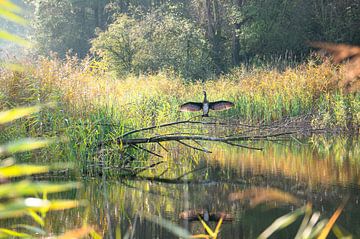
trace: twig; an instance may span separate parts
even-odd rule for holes
[[[198,168],[191,171],[187,172],[180,176],[176,178],[176,180],[180,180],[184,177],[195,172],[203,170],[207,168],[208,167],[203,166],[205,167]]]
[[[225,141],[224,143],[229,144],[227,145],[235,146],[248,149],[256,150],[260,150],[260,151],[264,149],[262,148],[254,147],[243,145],[230,142]]]
[[[195,150],[201,151],[207,153],[212,153],[212,152],[206,149],[202,149],[188,144],[183,142],[180,140],[176,141],[183,145],[187,147],[191,148]]]
[[[159,142],[158,141],[158,145],[167,152],[168,152],[168,149],[165,147]]]
[[[130,144],[130,146],[135,148],[140,149],[148,153],[158,157],[163,158],[163,156],[149,150],[138,145],[132,144]]]
[[[150,165],[142,168],[138,170],[135,172],[134,171],[135,175],[136,175],[147,170],[155,167],[160,164],[164,163],[164,161],[159,161],[161,162],[157,162]]]

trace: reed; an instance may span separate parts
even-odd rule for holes
[[[0,74],[1,110],[16,106],[40,104],[56,101],[57,107],[46,110],[35,116],[24,119],[5,129],[5,133],[0,135],[0,142],[5,142],[9,138],[15,138],[24,135],[35,136],[39,135],[48,136],[62,135],[65,139],[63,145],[50,150],[43,155],[50,161],[61,158],[85,164],[89,161],[101,166],[97,148],[97,142],[116,137],[132,129],[188,118],[195,113],[179,113],[178,106],[186,101],[202,101],[202,92],[205,88],[211,100],[227,99],[234,102],[236,106],[229,111],[213,113],[217,120],[228,120],[254,123],[278,120],[291,116],[297,116],[311,113],[311,123],[314,127],[346,129],[350,127],[358,127],[360,122],[360,93],[346,94],[340,89],[334,88],[331,82],[334,77],[341,77],[337,68],[329,63],[317,64],[313,59],[304,64],[281,71],[274,69],[238,67],[228,74],[203,83],[185,81],[169,70],[152,75],[128,75],[119,80],[103,63],[90,59],[80,60],[76,57],[68,56],[65,61],[53,56],[49,58],[39,58],[36,62],[23,60],[20,64],[24,66],[21,70],[2,69]],[[121,162],[118,154],[122,147],[115,146],[106,152],[107,162],[114,164]],[[190,129],[195,134],[199,129]]]

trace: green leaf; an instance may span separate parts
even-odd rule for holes
[[[13,202],[8,203],[4,204],[0,204],[0,218],[9,218],[22,216],[28,214],[28,209],[33,209],[34,211],[42,209],[47,208],[50,206],[50,202],[48,200],[44,200],[36,198],[28,198],[24,199],[19,199]]]
[[[12,227],[21,228],[25,229],[34,234],[46,235],[46,232],[40,228],[28,225],[22,224],[19,224],[15,225]]]
[[[62,210],[74,208],[79,206],[83,206],[87,204],[87,201],[68,200],[55,200],[50,202],[49,210],[53,210],[51,211],[58,210]]]
[[[10,33],[6,31],[2,30],[0,30],[0,39],[3,39],[17,44],[25,47],[29,47],[31,46],[30,42],[25,39],[18,36]]]
[[[4,228],[0,228],[0,237],[7,237],[11,236],[16,237],[30,237],[30,235],[25,233],[21,233],[11,230]]]
[[[322,220],[315,225],[317,226],[313,227],[313,228],[310,235],[309,234],[309,238],[314,238],[318,236],[318,234],[320,234],[324,227],[325,227],[329,220],[328,219],[324,219]]]
[[[21,25],[26,25],[27,23],[27,21],[22,17],[17,15],[10,11],[8,11],[2,8],[0,8],[0,17],[3,17],[4,19],[9,20]]]
[[[18,6],[10,1],[6,0],[2,0],[1,2],[0,0],[0,8],[10,11],[18,13],[21,13],[22,11],[21,7]]]
[[[19,199],[13,202],[8,203],[4,204],[0,204],[0,219],[7,218],[22,217],[20,216],[28,215],[29,210],[33,210],[35,212],[39,212],[57,210],[64,210],[69,209],[80,206],[86,205],[87,201],[65,200],[57,200],[53,201],[45,200],[37,198],[28,198],[24,199]]]
[[[29,107],[17,108],[2,112],[0,112],[0,124],[4,124],[31,114],[39,112],[41,108],[40,106],[32,106],[34,107]]]
[[[24,165],[14,165],[8,167],[0,168],[0,176],[5,178],[9,178],[23,176],[31,175],[36,174],[46,173],[49,171],[49,167],[47,166]],[[6,187],[6,185],[3,186]]]
[[[280,217],[273,222],[258,238],[259,239],[263,239],[267,238],[272,235],[276,231],[286,227],[296,221],[297,218],[305,212],[305,207],[302,207],[292,212]]]
[[[26,180],[23,181],[14,183],[11,183],[0,185],[0,198],[5,197],[19,197],[27,195],[33,195],[47,193],[54,193],[66,191],[71,190],[69,189],[79,188],[81,184],[79,183],[67,183],[63,184],[55,183],[57,184],[51,183],[41,182],[39,183],[33,182]]]
[[[0,156],[3,155],[8,155],[16,153],[30,151],[41,148],[45,147],[54,142],[54,140],[49,139],[29,138],[24,138],[26,139],[21,139],[14,142],[11,142],[6,145],[4,145],[0,146]]]
[[[30,209],[28,212],[28,215],[32,217],[36,223],[37,222],[39,225],[44,226],[45,224],[45,223],[42,217],[38,215],[35,211]]]

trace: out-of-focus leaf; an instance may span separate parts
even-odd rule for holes
[[[25,199],[20,199],[14,202],[9,203],[0,205],[0,218],[7,218],[23,216],[28,214],[29,209],[35,212],[39,212],[53,210],[63,210],[72,208],[85,205],[86,203],[85,201],[63,200],[50,201],[37,198],[27,198]]]
[[[230,201],[241,200],[250,200],[250,206],[254,207],[262,203],[267,202],[276,202],[291,203],[297,205],[299,205],[299,200],[292,195],[290,194],[274,188],[267,188],[255,187],[257,188],[252,188],[242,191],[234,193],[229,194],[229,199]]]
[[[30,236],[30,235],[25,233],[21,233],[11,230],[4,228],[0,228],[0,237],[4,237],[8,238],[9,236],[12,237],[25,237],[29,238]]]
[[[148,220],[161,226],[169,231],[175,235],[182,238],[191,238],[191,234],[186,230],[167,220],[156,216],[145,216],[147,220]]]
[[[102,236],[99,234],[93,229],[90,233],[90,234],[93,239],[102,239]]]
[[[2,17],[7,20],[12,21],[18,24],[22,25],[26,25],[27,23],[27,21],[22,17],[17,15],[10,11],[4,9],[0,7],[0,17]]]
[[[319,233],[320,235],[321,230],[324,228],[328,221],[328,219],[324,219],[322,220],[316,224],[316,226],[312,228],[311,234],[310,234],[308,238],[315,238]]]
[[[25,138],[14,142],[11,142],[6,145],[4,145],[0,146],[0,155],[7,155],[22,152],[30,151],[41,148],[45,147],[54,142],[54,140],[48,139]]]
[[[347,231],[336,224],[335,224],[332,229],[333,233],[335,234],[337,238],[348,239],[352,239],[352,235]]]
[[[301,224],[297,233],[295,237],[295,239],[298,239],[303,238],[302,236],[305,230],[307,225],[308,225],[312,212],[312,206],[309,202],[306,206],[305,213],[305,215]]]
[[[24,199],[20,199],[16,201],[10,203],[2,204],[0,206],[0,218],[6,218],[17,217],[22,216],[28,214],[28,210],[31,209],[35,211],[41,209],[45,208],[49,208],[50,204],[51,203],[47,200],[43,200],[36,198],[28,198]]]
[[[73,239],[82,238],[89,235],[93,230],[93,228],[89,226],[84,226],[81,228],[75,229],[67,232],[62,235],[59,236],[58,239]]]
[[[286,227],[296,221],[297,218],[305,212],[305,207],[303,207],[298,209],[293,212],[287,214],[277,219],[257,238],[259,239],[263,239],[267,238],[272,235],[272,234],[278,230]]]
[[[49,167],[47,166],[24,165],[23,165],[15,165],[7,167],[1,168],[0,169],[0,176],[4,178],[8,178],[24,176],[36,174],[46,173],[49,171]],[[5,188],[3,189],[6,189],[6,185],[4,185]]]
[[[327,224],[322,231],[318,238],[319,239],[326,239],[331,229],[340,215],[346,204],[349,198],[350,197],[346,197],[342,202],[340,205],[329,220]]]
[[[10,1],[6,0],[1,0],[0,3],[0,8],[13,12],[20,13],[22,12],[22,9],[18,6]]]
[[[217,236],[220,231],[221,226],[223,221],[223,217],[222,216],[219,220],[217,225],[215,229],[215,232],[214,232],[216,236]]]
[[[191,238],[197,238],[210,239],[210,236],[205,234],[198,234],[196,235],[192,235]]]
[[[26,180],[19,182],[0,185],[0,198],[3,197],[20,197],[26,195],[32,195],[45,193],[55,193],[65,191],[67,191],[71,189],[78,188],[80,187],[80,183],[67,183],[63,184],[55,183],[57,184],[52,183],[38,182],[40,183],[33,182]]]
[[[200,216],[198,216],[199,220],[202,224],[206,231],[211,237],[215,237],[216,236],[210,227],[204,222]]]
[[[32,233],[43,235],[46,235],[46,232],[40,228],[28,225],[22,224],[18,224],[13,226],[17,228],[22,228]]]
[[[41,108],[41,106],[35,106],[31,107],[27,107],[17,108],[2,112],[0,112],[0,124],[4,124],[23,117],[31,114],[39,112]]]
[[[319,212],[315,212],[311,217],[306,227],[302,233],[302,237],[300,238],[312,238],[309,236],[313,233],[315,224],[317,223],[320,217],[320,213]]]
[[[41,217],[33,210],[28,210],[28,215],[32,217],[34,220],[34,221],[38,223],[39,225],[44,226],[45,223],[42,217]]]
[[[87,204],[87,202],[85,201],[67,200],[55,200],[50,202],[49,210],[62,210],[74,208],[79,206],[83,206]]]
[[[25,47],[29,47],[32,45],[27,40],[16,35],[15,35],[3,30],[0,30],[0,39],[3,39],[17,44]]]

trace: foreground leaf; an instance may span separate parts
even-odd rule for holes
[[[18,225],[14,225],[14,227],[19,228],[25,229],[26,230],[30,232],[35,234],[46,235],[46,232],[40,228],[28,225],[22,224],[16,224]]]
[[[50,170],[48,166],[43,166],[27,165],[23,164],[25,165],[13,165],[8,167],[0,168],[0,176],[4,178],[8,178],[24,176],[32,175],[37,174],[46,173]],[[3,185],[0,189],[0,194],[2,193],[1,190],[7,191],[9,185]],[[27,189],[30,190],[32,189]]]
[[[22,25],[26,25],[27,21],[22,17],[17,15],[10,11],[6,10],[5,9],[0,7],[0,17],[2,17],[6,19],[7,20],[12,21],[18,24]]]
[[[49,144],[53,143],[54,140],[48,139],[28,138],[24,139],[18,140],[2,146],[0,146],[0,155],[8,155],[17,153],[30,151],[48,146]]]
[[[350,197],[346,197],[342,202],[340,205],[329,220],[328,222],[322,231],[318,238],[319,239],[326,239],[331,229],[340,215],[344,208],[349,198]]]
[[[296,210],[277,219],[257,238],[259,239],[263,239],[267,238],[272,235],[276,231],[286,227],[296,221],[296,219],[301,215],[305,213],[306,207],[302,207],[302,208]]]
[[[92,227],[88,226],[84,226],[81,228],[75,229],[67,232],[62,235],[59,236],[58,239],[71,239],[82,238],[89,235],[94,229]]]
[[[9,236],[12,237],[25,237],[29,238],[30,236],[30,235],[25,233],[21,233],[11,230],[4,228],[0,228],[0,237],[4,238],[8,238]]]
[[[20,118],[39,112],[41,108],[40,106],[32,106],[34,107],[29,107],[17,108],[2,112],[0,112],[0,124],[4,124]]]
[[[0,198],[3,197],[19,197],[27,195],[33,195],[45,193],[54,193],[66,191],[77,188],[79,188],[81,184],[79,183],[64,183],[66,184],[39,182],[40,183],[33,182],[26,180],[23,181],[15,183],[11,183],[0,185]]]
[[[0,204],[0,219],[7,218],[19,217],[21,216],[28,215],[29,210],[36,212],[53,211],[69,209],[85,205],[86,203],[85,201],[65,200],[59,200],[53,201],[45,200],[37,198],[27,198],[25,199],[21,199],[14,202],[4,204]]]
[[[25,39],[18,36],[10,33],[6,31],[0,30],[0,39],[2,39],[15,43],[24,47],[30,47],[30,43]]]
[[[12,12],[21,13],[22,11],[22,9],[18,6],[10,1],[6,0],[1,0],[0,2],[0,6],[1,8]]]

